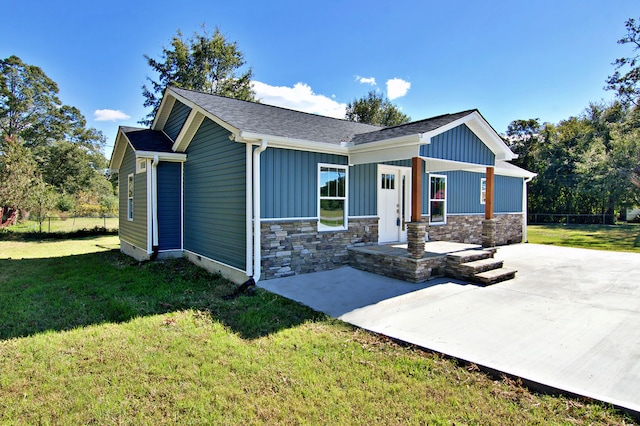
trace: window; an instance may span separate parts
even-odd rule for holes
[[[440,175],[430,175],[430,224],[442,224],[446,223],[446,176]]]
[[[146,171],[147,160],[146,159],[136,160],[136,173],[141,173]]]
[[[128,197],[127,204],[127,219],[132,222],[133,218],[134,196],[134,177],[133,173],[128,175],[127,196]]]
[[[484,205],[485,203],[486,205],[486,178],[481,178],[480,193],[480,204]]]
[[[342,230],[347,229],[347,166],[319,164],[319,200],[318,231]]]
[[[382,189],[395,189],[395,175],[393,174],[382,174],[381,190]]]

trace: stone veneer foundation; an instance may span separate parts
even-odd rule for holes
[[[349,264],[349,255],[347,248],[378,244],[378,218],[349,218],[348,229],[343,231],[318,232],[316,220],[299,220],[263,221],[261,225],[261,253],[262,279],[278,278],[292,275],[334,269]]]
[[[435,241],[448,241],[472,244],[482,244],[482,223],[484,219],[484,215],[448,215],[446,225],[431,225],[426,228],[429,239]],[[522,242],[523,214],[496,214],[494,218],[496,223],[495,230],[495,245],[503,245]]]

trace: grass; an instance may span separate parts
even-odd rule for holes
[[[606,406],[584,400],[535,394],[510,379],[494,379],[470,367],[411,346],[403,346],[320,314],[298,304],[260,289],[228,299],[236,287],[219,276],[212,275],[183,260],[138,263],[116,251],[117,236],[103,236],[61,241],[0,241],[0,423],[7,424],[370,424],[623,424],[631,421]]]
[[[57,217],[53,217],[44,219],[42,226],[42,232],[47,233],[68,233],[85,229],[89,230],[95,228],[118,229],[118,217],[110,218],[87,218],[83,217],[62,219]],[[35,232],[40,232],[40,226],[38,222],[33,220],[26,220],[7,228],[8,231],[16,233]]]
[[[602,225],[570,225],[555,224],[551,225],[528,225],[528,240],[530,243],[554,245],[602,250],[613,251],[633,252],[640,253],[640,224],[634,224]]]

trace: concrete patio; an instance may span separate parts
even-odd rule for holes
[[[526,244],[499,247],[496,257],[519,271],[515,279],[486,287],[480,287],[442,277],[417,285],[345,267],[337,270],[262,281],[259,286],[297,301],[354,325],[432,350],[522,378],[530,382],[607,402],[626,409],[638,415],[640,411],[640,254],[607,252]]]

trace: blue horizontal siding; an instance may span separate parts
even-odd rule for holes
[[[464,124],[463,124],[431,138],[431,144],[422,145],[420,148],[420,155],[427,157],[486,165],[494,165],[495,160],[495,156],[491,150]]]
[[[317,153],[276,148],[269,148],[261,154],[261,218],[270,218],[317,217],[318,177],[318,163],[324,163],[342,165],[347,165],[347,157],[338,155]]]
[[[165,125],[163,129],[166,134],[174,141],[175,141],[190,112],[191,112],[191,108],[180,102],[176,101],[173,107]]]
[[[159,250],[169,250],[180,249],[182,236],[181,223],[181,163],[160,162],[157,167],[158,203],[158,242]]]
[[[206,118],[196,133],[187,150],[188,159],[184,165],[184,249],[241,269],[246,269],[246,213],[245,209],[246,197],[245,179],[246,173],[246,164],[245,145],[230,141],[228,131]]]

